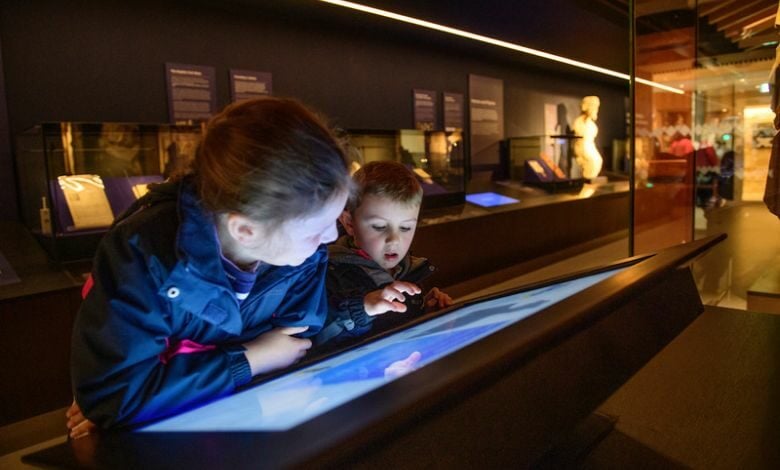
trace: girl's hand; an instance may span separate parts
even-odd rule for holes
[[[427,294],[426,293],[425,302],[426,307],[430,310],[435,310],[446,307],[450,306],[454,303],[451,297],[434,286]]]
[[[98,430],[97,426],[86,418],[81,411],[75,399],[65,415],[68,420],[66,424],[69,431],[69,437],[75,439],[83,437]]]
[[[253,340],[242,345],[246,348],[245,355],[250,365],[252,376],[286,367],[296,362],[303,357],[312,345],[311,340],[298,338],[291,336],[306,331],[308,326],[300,327],[279,327],[262,334]]]
[[[406,312],[406,307],[403,302],[406,299],[405,294],[415,295],[420,293],[421,289],[416,285],[411,283],[399,281],[395,281],[381,289],[370,292],[364,297],[364,309],[369,316],[373,316],[390,312]]]

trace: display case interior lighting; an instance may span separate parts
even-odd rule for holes
[[[415,18],[352,2],[340,0],[318,0],[322,2],[367,13],[426,28],[508,49],[546,59],[610,76],[631,81],[631,76],[627,74],[549,53],[517,44],[462,30]],[[677,94],[685,94],[683,90],[637,77],[636,82]]]

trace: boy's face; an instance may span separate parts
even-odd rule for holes
[[[378,264],[384,269],[389,270],[397,266],[407,253],[412,242],[416,228],[420,208],[419,204],[411,205],[405,204],[375,195],[368,195],[363,198],[360,206],[351,214],[346,211],[342,214],[342,224],[349,235],[353,236],[356,245],[363,250]]]

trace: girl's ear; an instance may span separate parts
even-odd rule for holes
[[[349,211],[346,210],[341,213],[339,220],[344,228],[348,235],[354,237],[355,230],[352,215]]]
[[[261,227],[257,223],[246,217],[240,214],[232,213],[227,216],[226,226],[229,233],[235,242],[242,246],[251,246],[256,244],[258,239],[262,237],[262,232]]]

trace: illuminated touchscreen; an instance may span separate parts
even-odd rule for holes
[[[535,313],[625,269],[618,268],[612,270],[464,306],[440,316],[272,380],[173,417],[155,423],[139,430],[153,432],[275,431],[287,430],[385,384],[413,370],[417,369]]]
[[[493,207],[521,202],[519,200],[493,192],[484,192],[480,193],[469,194],[465,197],[467,202],[484,207]]]

